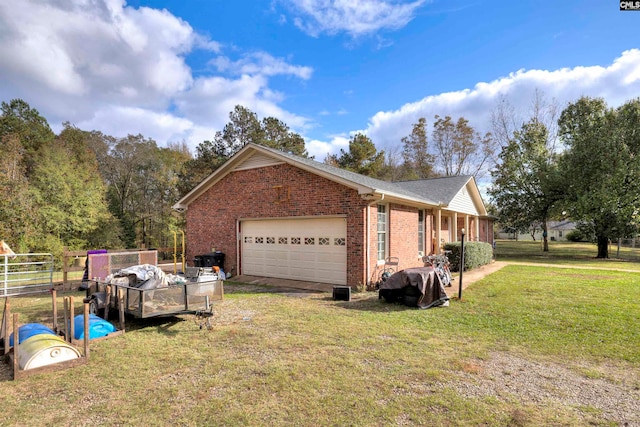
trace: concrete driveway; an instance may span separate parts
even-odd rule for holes
[[[273,287],[273,292],[296,292],[319,293],[323,292],[332,293],[334,285],[325,283],[301,281],[257,276],[244,275],[240,275],[229,278],[229,281],[256,285]],[[463,290],[470,285],[490,274],[504,267],[508,263],[504,262],[496,261],[492,263],[463,273]],[[456,274],[451,287],[445,288],[448,296],[457,296],[459,289],[459,275]]]

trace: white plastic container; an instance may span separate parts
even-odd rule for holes
[[[80,352],[57,335],[43,334],[33,336],[19,344],[19,355],[18,359],[19,367],[24,370],[32,369],[57,363],[72,360],[81,357]]]

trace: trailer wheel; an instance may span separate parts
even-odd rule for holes
[[[99,310],[98,301],[94,298],[92,298],[89,303],[89,312],[90,314],[99,315]]]

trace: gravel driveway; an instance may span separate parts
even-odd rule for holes
[[[553,406],[572,406],[585,420],[585,425],[591,424],[595,418],[599,422],[612,422],[622,426],[640,426],[640,379],[636,372],[625,371],[613,366],[579,366],[574,370],[562,365],[546,362],[532,361],[507,352],[493,352],[487,360],[478,360],[475,365],[454,373],[449,381],[439,384],[443,387],[452,388],[465,397],[474,398],[493,397],[500,400],[519,401],[524,405],[549,404]]]

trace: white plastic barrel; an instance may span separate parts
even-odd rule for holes
[[[72,360],[81,357],[80,352],[57,335],[43,334],[39,334],[31,337],[19,344],[19,355],[18,359],[19,367],[24,370],[32,369],[57,363]]]

